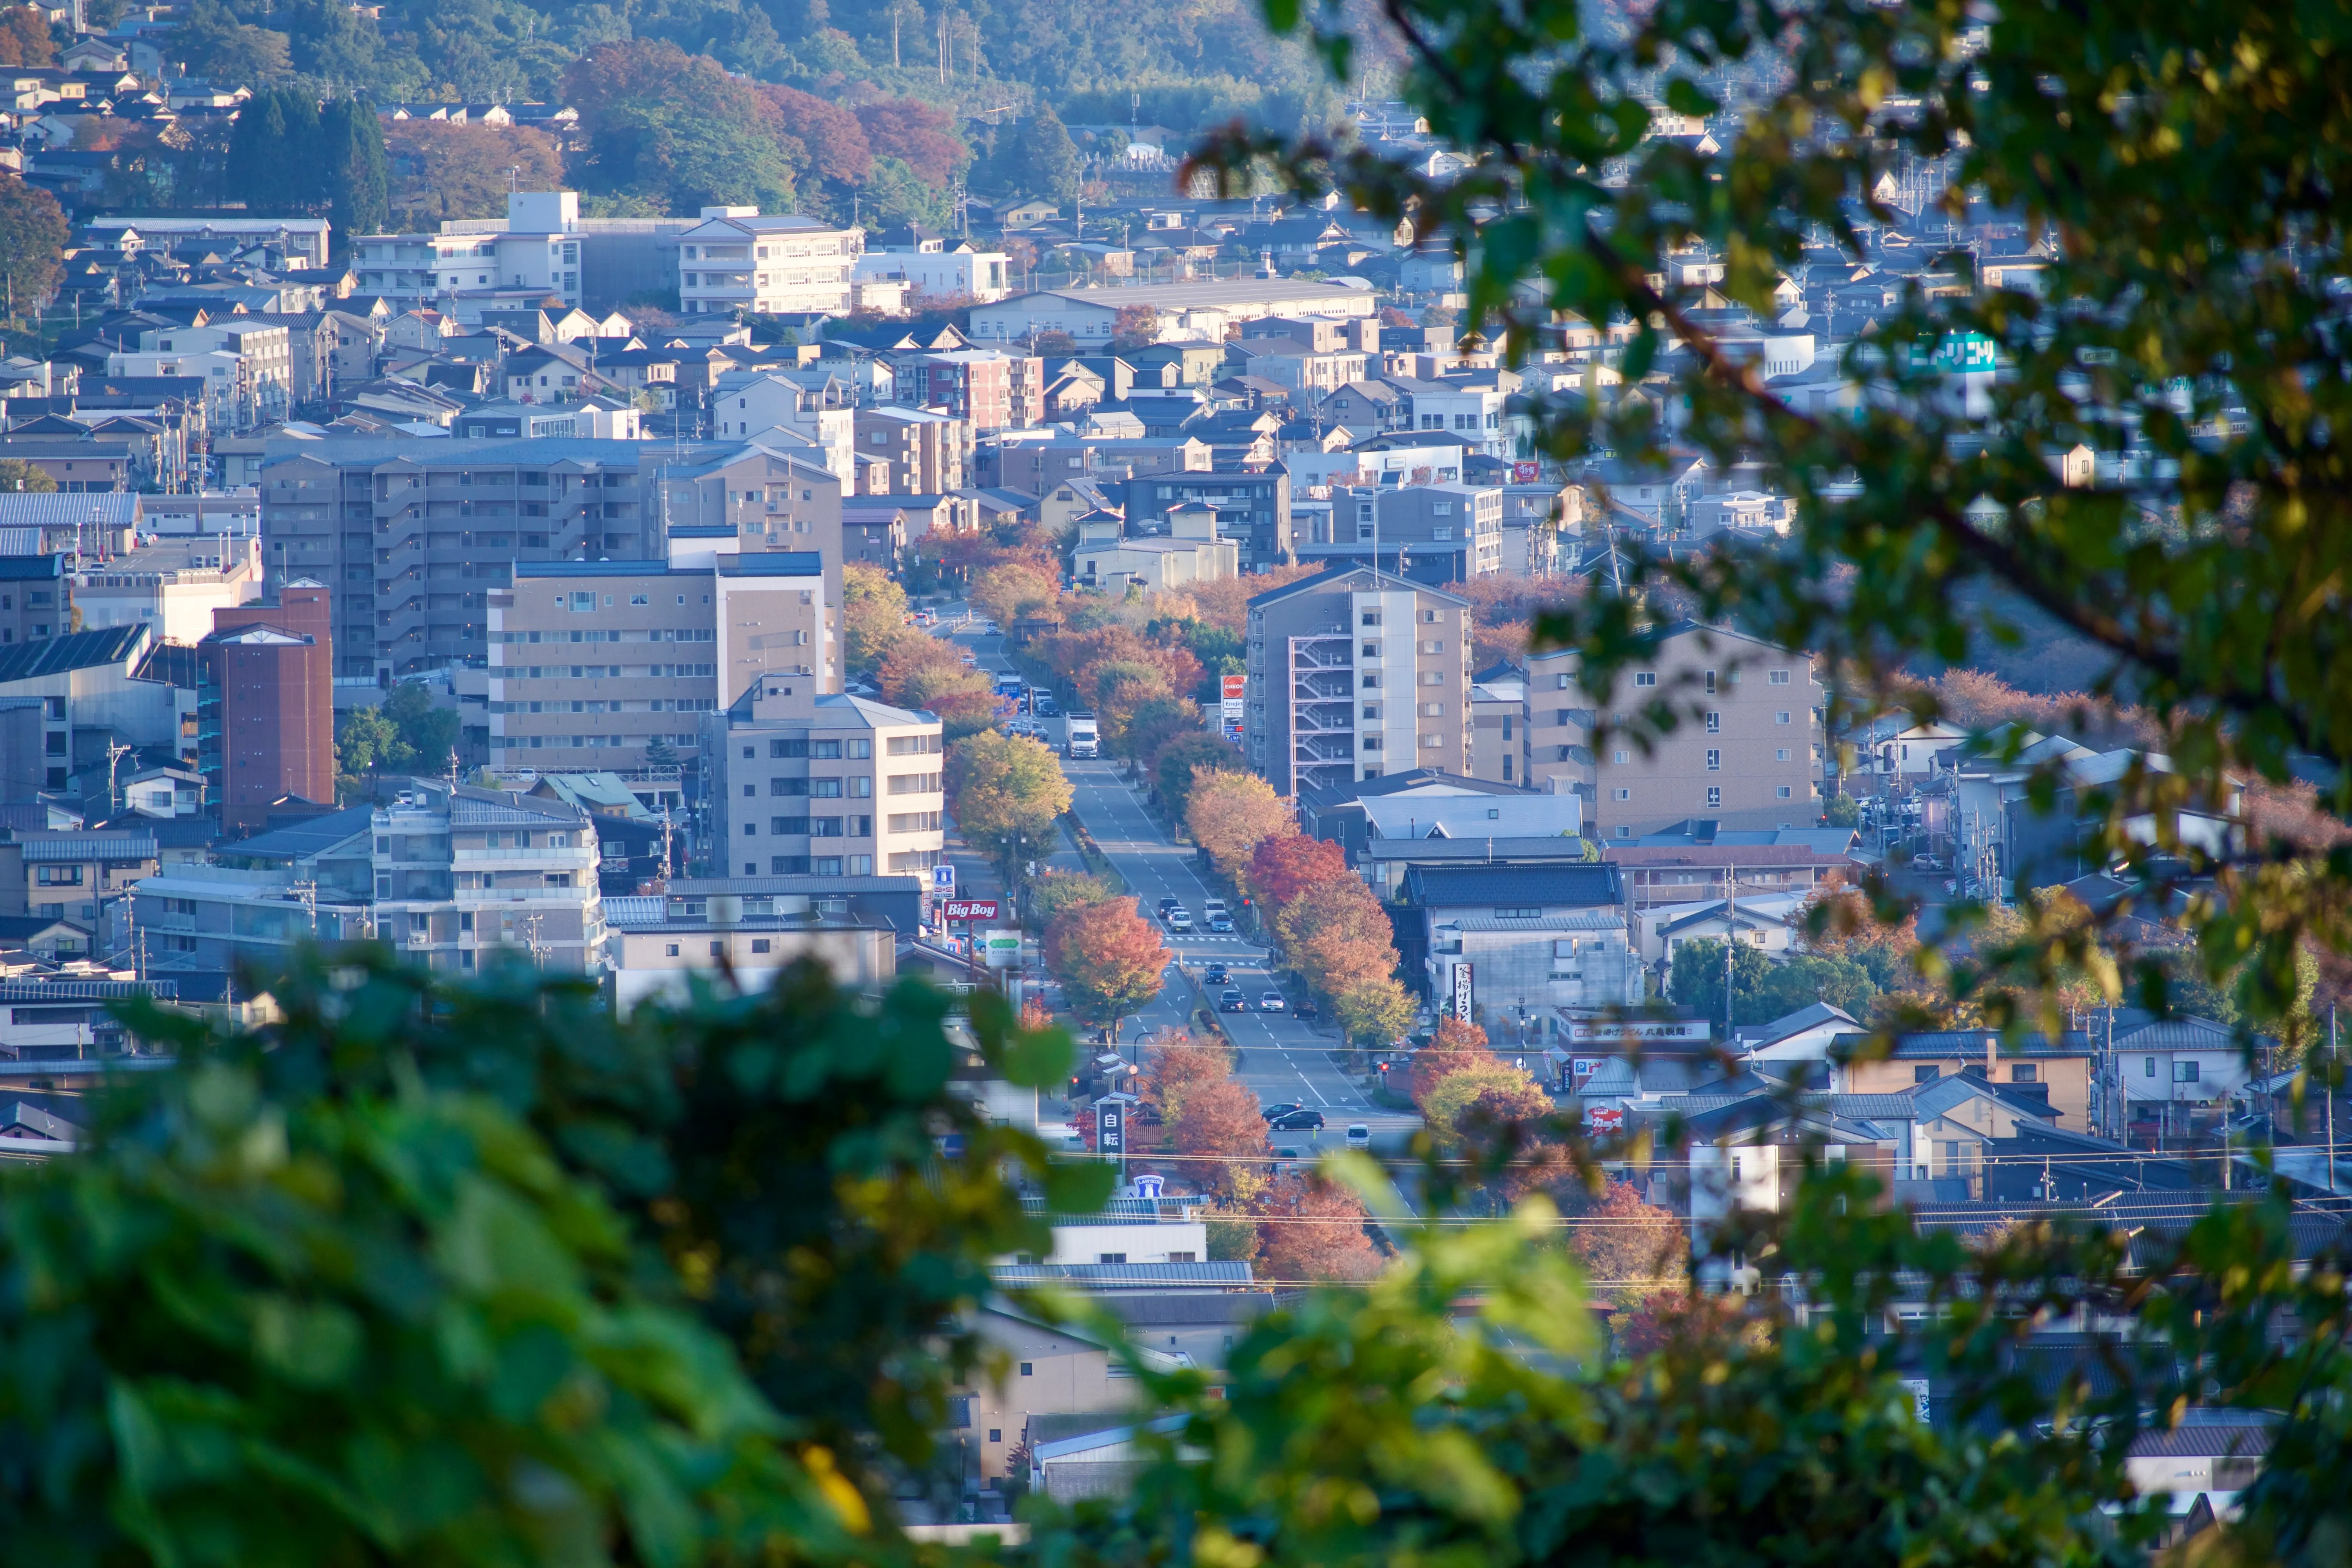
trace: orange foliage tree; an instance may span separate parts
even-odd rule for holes
[[[995,700],[992,680],[978,670],[964,665],[957,652],[943,641],[925,635],[895,638],[877,677],[886,700],[899,707],[939,713],[949,739],[959,739],[990,727],[993,721]]]
[[[1120,1020],[1135,1013],[1158,994],[1170,954],[1154,928],[1138,915],[1134,899],[1120,899],[1066,910],[1047,929],[1043,944],[1045,963],[1062,985],[1065,997],[1078,1017],[1106,1026],[1115,1040]]]
[[[1430,1044],[1417,1051],[1412,1061],[1410,1094],[1416,1107],[1423,1107],[1427,1096],[1441,1079],[1450,1073],[1477,1068],[1495,1068],[1503,1065],[1490,1049],[1486,1030],[1474,1022],[1450,1017],[1442,1020]]]
[[[1381,1268],[1381,1257],[1364,1229],[1369,1215],[1356,1195],[1312,1174],[1286,1174],[1272,1183],[1254,1210],[1260,1222],[1260,1265],[1266,1279],[1279,1283],[1355,1282],[1369,1279]]]
[[[1349,876],[1344,851],[1339,844],[1294,833],[1273,835],[1260,841],[1252,854],[1245,880],[1247,889],[1269,918],[1309,887]]]
[[[1140,1098],[1173,1125],[1189,1091],[1200,1084],[1231,1081],[1232,1056],[1222,1040],[1185,1033],[1160,1037],[1146,1049]]]
[[[1351,876],[1316,883],[1303,890],[1275,913],[1274,925],[1286,963],[1328,998],[1361,981],[1391,974],[1398,963],[1391,922],[1378,900],[1363,883]]]
[[[1267,1129],[1255,1095],[1228,1076],[1197,1079],[1183,1089],[1175,1116],[1168,1121],[1178,1153],[1194,1163],[1195,1180],[1206,1183],[1223,1179],[1223,1163],[1261,1157],[1267,1150]],[[1215,1162],[1220,1168],[1213,1171],[1209,1163]]]
[[[1631,1182],[1612,1179],[1597,1195],[1578,1190],[1563,1206],[1570,1227],[1570,1247],[1595,1289],[1620,1296],[1645,1295],[1664,1285],[1678,1282],[1685,1275],[1690,1239],[1684,1222],[1670,1209],[1647,1203]]]
[[[1193,839],[1208,853],[1219,872],[1238,887],[1243,884],[1246,868],[1258,844],[1278,834],[1296,832],[1291,806],[1257,775],[1221,770],[1196,769],[1186,813],[1186,825]]]

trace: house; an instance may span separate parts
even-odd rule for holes
[[[1017,1450],[1035,1447],[1034,1423],[1044,1416],[1139,1413],[1143,1403],[1130,1367],[1110,1342],[1086,1331],[1047,1323],[1000,1300],[992,1300],[974,1312],[971,1325],[984,1348],[983,1364],[1003,1367],[1001,1381],[981,1376],[953,1394],[954,1426],[970,1446],[970,1460],[984,1484],[1002,1479],[1007,1472],[1006,1459]],[[1169,1371],[1182,1363],[1181,1359],[1146,1350],[1145,1359]]]
[[[1885,1057],[1872,1057],[1864,1051],[1871,1037],[1861,1032],[1834,1037],[1830,1045],[1833,1088],[1847,1093],[1898,1092],[1941,1077],[1967,1076],[2010,1087],[2043,1100],[2074,1128],[2089,1129],[2096,1053],[2087,1033],[2070,1029],[2054,1037],[2032,1032],[2006,1044],[1997,1030],[1965,1029],[1913,1033],[1897,1036]]]

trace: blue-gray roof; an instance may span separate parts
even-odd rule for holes
[[[0,556],[0,579],[15,581],[61,578],[64,574],[62,552],[33,555]]]
[[[1538,866],[1411,867],[1403,883],[1408,902],[1424,907],[1475,904],[1591,906],[1622,903],[1623,896],[1621,868],[1609,863],[1583,863],[1572,865]]]
[[[0,647],[0,684],[125,661],[149,635],[145,626],[128,626],[74,633],[38,641]]]
[[[363,805],[314,816],[236,843],[220,846],[220,853],[238,858],[278,859],[292,862],[317,855],[369,828],[373,808]]]
[[[685,568],[673,569],[667,561],[574,561],[516,562],[512,572],[516,578],[553,578],[588,576],[645,576],[667,574],[675,570],[683,574],[702,575],[702,571]]]
[[[763,552],[740,553],[719,563],[719,574],[728,576],[818,576],[823,574],[822,555],[815,552]]]

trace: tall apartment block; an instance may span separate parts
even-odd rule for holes
[[[839,684],[829,636],[824,563],[812,552],[761,551],[713,554],[706,565],[675,566],[660,561],[520,563],[512,587],[489,594],[489,744],[496,765],[551,772],[639,768],[656,740],[692,761],[700,744],[700,718],[734,702],[769,677],[798,697]]]
[[[930,410],[887,406],[860,407],[854,414],[855,446],[860,459],[887,461],[888,495],[936,495],[965,488],[971,467],[973,426],[966,421]]]
[[[329,805],[336,799],[330,590],[307,578],[282,585],[276,603],[215,609],[214,631],[198,647],[197,750],[208,799],[219,804],[223,831],[233,835],[265,827],[271,805],[289,796]]]
[[[943,847],[942,725],[935,714],[901,710],[851,695],[813,693],[803,681],[779,676],[757,682],[725,710],[705,718],[701,760],[709,856],[713,874],[856,876],[925,873],[940,861]]]
[[[1622,735],[1600,739],[1597,699],[1580,687],[1577,657],[1566,649],[1527,658],[1527,781],[1536,788],[1572,789],[1586,797],[1587,833],[1602,840],[1642,837],[1690,818],[1709,819],[1727,830],[1811,826],[1822,812],[1825,697],[1810,657],[1724,628],[1685,622],[1665,634],[1654,662],[1622,676],[1606,717],[1622,726],[1642,707],[1662,698],[1678,713],[1680,723],[1646,751]]]
[[[827,604],[839,605],[841,481],[821,466],[752,444],[687,444],[548,438],[530,440],[272,440],[261,468],[263,554],[270,584],[308,575],[332,589],[335,678],[388,684],[406,674],[488,662],[488,593],[510,585],[519,563],[665,560],[671,527],[723,527],[743,551],[815,551],[826,560]]]
[[[1327,573],[1259,595],[1249,601],[1244,736],[1246,760],[1280,795],[1292,795],[1309,784],[1334,785],[1422,767],[1468,775],[1471,753],[1471,616],[1466,599],[1364,566]]]

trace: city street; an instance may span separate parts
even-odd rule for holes
[[[1223,985],[1202,986],[1197,980],[1206,963],[1223,962],[1252,1010],[1221,1016],[1239,1051],[1236,1077],[1265,1104],[1292,1103],[1324,1113],[1325,1129],[1275,1133],[1276,1147],[1298,1149],[1303,1155],[1341,1145],[1349,1124],[1366,1123],[1382,1152],[1400,1146],[1419,1119],[1373,1106],[1328,1056],[1338,1042],[1337,1028],[1258,1009],[1259,998],[1276,984],[1264,946],[1248,936],[1166,931],[1160,933],[1176,958],[1159,998],[1121,1027],[1120,1051],[1133,1060],[1139,1035],[1182,1028],[1192,1005],[1213,1005]],[[1212,890],[1192,851],[1169,840],[1115,762],[1062,759],[1062,768],[1073,785],[1073,807],[1149,920],[1164,896],[1178,899],[1200,920]],[[981,668],[1009,671],[1001,637],[943,616],[938,633],[971,650]],[[1081,868],[1075,850],[1052,857],[1055,866]]]

